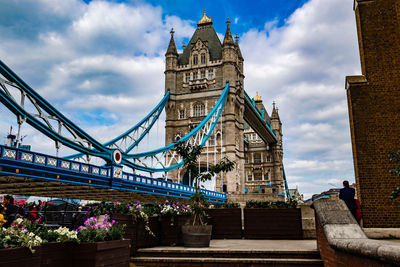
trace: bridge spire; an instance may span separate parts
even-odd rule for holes
[[[278,112],[278,107],[277,109],[276,104],[274,100],[272,104],[273,106],[273,111],[272,109],[271,119],[276,119],[280,121],[279,113]]]
[[[170,32],[171,36],[170,41],[166,54],[167,55],[169,54],[178,55],[176,46],[174,40],[174,29],[172,28]]]
[[[223,43],[224,47],[227,44],[234,44],[234,41],[230,30],[230,26],[229,26],[231,22],[230,21],[228,17],[226,23],[227,23],[227,27]]]

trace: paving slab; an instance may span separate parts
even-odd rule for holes
[[[187,248],[180,246],[163,246],[148,248],[141,248],[140,251],[154,251],[152,252],[161,251],[227,251],[317,251],[317,245],[316,240],[254,240],[232,239],[222,239],[220,240],[211,240],[210,247],[206,248]]]

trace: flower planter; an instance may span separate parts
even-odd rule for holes
[[[212,225],[184,225],[183,227],[182,225],[183,242],[185,247],[209,247],[211,237],[212,229]]]
[[[244,237],[248,239],[302,239],[301,210],[296,208],[273,208],[269,209],[257,208],[244,208]]]
[[[99,242],[87,243],[82,243],[76,247],[73,251],[73,266],[87,267],[104,266],[129,266],[130,254],[130,246],[131,240],[116,240],[114,241]]]
[[[54,266],[61,267],[69,267],[73,266],[72,256],[73,250],[77,245],[76,243],[70,242],[59,243],[55,242],[45,243],[41,245],[41,254],[42,252],[41,261],[41,267],[50,267]]]
[[[146,224],[143,220],[138,220],[137,225],[137,234],[136,245],[138,248],[147,247],[151,247],[160,245],[160,224],[159,217],[157,216],[152,216],[150,217],[149,218],[149,227],[152,232],[153,232],[154,236],[149,233],[145,228]]]
[[[181,227],[186,224],[189,220],[190,219],[190,215],[177,215],[173,216],[165,216],[161,217],[161,245],[170,246],[184,245],[183,244],[183,240],[182,236]]]
[[[128,214],[111,214],[111,219],[116,221],[119,225],[126,225],[125,230],[124,237],[125,239],[129,239],[131,240],[131,244],[130,255],[134,255],[137,249],[137,241],[136,243],[137,237],[137,226],[135,221],[134,220],[132,215]]]
[[[242,229],[241,208],[222,208],[220,209],[208,209],[207,212],[209,216],[208,220],[208,224],[212,225],[212,239],[225,239],[223,238],[232,239],[238,239],[242,238]]]
[[[0,266],[4,266],[33,267],[37,267],[41,266],[41,247],[35,247],[35,253],[33,253],[26,247],[20,247],[18,248],[14,248],[0,249]]]

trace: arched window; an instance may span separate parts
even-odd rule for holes
[[[194,106],[193,113],[193,117],[197,117],[204,116],[205,114],[205,105],[203,104],[197,104]]]
[[[201,55],[201,64],[205,64],[206,62],[206,56],[203,52]]]
[[[198,63],[198,55],[193,55],[193,65],[197,65]]]

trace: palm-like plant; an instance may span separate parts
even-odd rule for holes
[[[195,190],[196,188],[195,194],[191,197],[192,203],[191,207],[194,215],[193,225],[198,224],[203,224],[202,217],[206,216],[204,209],[207,205],[206,201],[203,194],[200,190],[200,183],[206,181],[211,180],[213,176],[221,172],[228,172],[233,170],[235,163],[231,161],[225,157],[215,164],[210,166],[208,170],[204,172],[200,172],[198,161],[198,159],[201,153],[203,146],[199,145],[192,145],[188,143],[186,144],[182,143],[177,144],[176,150],[179,155],[183,158],[185,164],[186,170],[191,176],[194,182]]]

